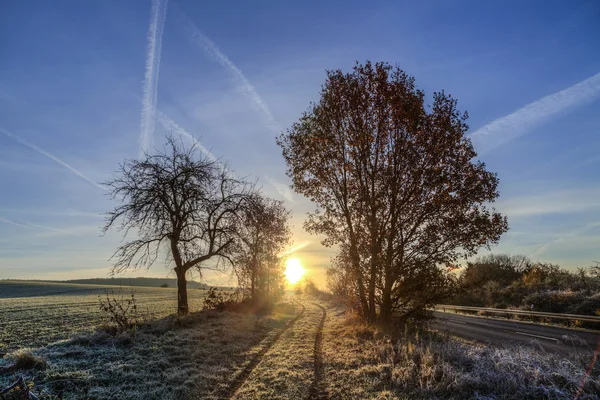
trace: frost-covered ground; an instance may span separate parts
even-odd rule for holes
[[[260,362],[235,394],[234,399],[303,399],[310,398],[311,388],[314,382],[314,346],[316,337],[323,311],[317,306],[316,302],[305,299],[300,302],[305,309],[301,317],[286,331],[272,348],[265,354]]]
[[[60,398],[69,399],[195,399],[223,398],[228,391],[229,385],[269,340],[293,318],[295,312],[293,307],[279,307],[272,316],[264,317],[239,313],[199,312],[182,319],[171,317],[153,323],[149,327],[140,329],[134,334],[127,334],[114,338],[101,333],[76,338],[32,351],[33,355],[43,362],[36,367],[0,374],[0,387],[5,387],[19,374],[23,374],[28,382],[33,383],[33,391],[42,399]],[[26,353],[22,351],[5,356],[2,362],[5,366],[20,358],[27,358]]]
[[[460,399],[600,399],[600,365],[591,366],[595,360],[592,353],[574,354],[568,358],[553,354],[541,353],[534,349],[521,347],[490,347],[428,331],[412,332],[400,332],[397,338],[393,340],[371,328],[347,320],[343,312],[332,308],[328,312],[328,319],[325,325],[323,344],[328,392],[331,399],[423,399],[439,398]]]
[[[430,399],[600,399],[600,368],[590,354],[573,354],[568,358],[527,348],[511,347],[490,347],[422,329],[397,329],[393,338],[347,317],[344,311],[327,303],[306,297],[295,299],[296,303],[279,306],[273,315],[266,317],[237,313],[199,312],[182,319],[171,317],[158,321],[133,333],[112,337],[100,333],[80,337],[27,352],[8,354],[0,363],[0,368],[16,361],[20,363],[16,371],[0,373],[0,387],[4,387],[22,373],[40,398],[91,399],[121,398],[134,399]]]
[[[128,287],[72,284],[67,283],[19,281],[0,281],[0,355],[6,352],[14,351],[24,347],[38,347],[66,338],[75,333],[91,332],[104,321],[104,317],[99,311],[99,300],[105,298],[107,293],[112,297],[129,297],[134,292],[140,317],[161,318],[173,313],[177,306],[177,292],[174,288]],[[206,291],[195,289],[189,289],[190,310],[201,310]]]

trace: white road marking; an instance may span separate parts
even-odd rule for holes
[[[539,338],[554,341],[560,344],[560,340],[556,338],[548,337],[537,335],[521,332],[515,331],[514,333],[522,335],[524,335]]]

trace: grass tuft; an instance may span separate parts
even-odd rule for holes
[[[30,350],[26,349],[22,349],[12,353],[9,357],[12,362],[12,370],[24,370],[39,369],[37,370],[45,369],[47,365],[46,361],[40,357],[33,354]]]

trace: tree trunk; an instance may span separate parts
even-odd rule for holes
[[[392,286],[386,282],[382,295],[382,301],[379,318],[379,323],[384,327],[388,327],[391,325],[392,309],[392,305],[391,292]]]
[[[178,315],[184,315],[189,312],[187,292],[187,284],[185,276],[186,272],[183,268],[175,268],[177,279],[178,301]]]
[[[355,277],[358,288],[361,311],[365,320],[369,320],[369,308],[363,280],[362,275],[360,269],[360,260],[356,248],[351,243],[351,248],[350,253],[352,269],[353,274]]]
[[[368,296],[369,308],[368,321],[371,323],[375,323],[377,317],[375,301],[375,285],[377,276],[376,275],[376,266],[374,261],[371,261],[370,272],[370,278],[368,290]]]
[[[251,304],[254,305],[256,304],[256,290],[255,286],[256,276],[255,270],[252,270],[251,275]]]

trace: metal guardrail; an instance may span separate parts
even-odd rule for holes
[[[600,316],[579,315],[541,312],[519,310],[476,307],[465,306],[445,305],[437,305],[433,308],[437,311],[455,310],[455,311],[471,311],[502,314],[513,315],[518,315],[534,317],[557,319],[574,320],[594,322],[600,322]]]

